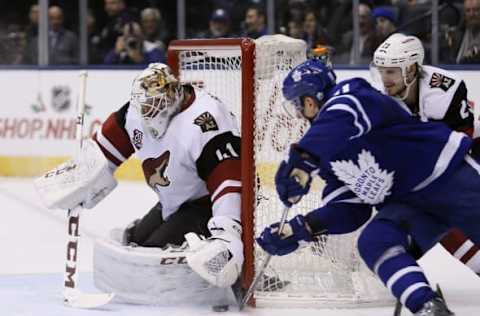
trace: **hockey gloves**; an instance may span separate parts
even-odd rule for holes
[[[268,254],[280,256],[286,255],[296,250],[300,245],[304,241],[308,242],[312,241],[312,234],[306,223],[303,215],[298,215],[286,223],[285,224],[281,232],[279,232],[280,223],[275,223],[264,229],[259,238],[256,239],[258,243]]]
[[[318,161],[309,154],[298,147],[295,144],[291,146],[287,160],[282,161],[277,171],[275,178],[276,189],[280,199],[288,208],[300,201],[301,197],[309,192],[312,178],[319,170]]]

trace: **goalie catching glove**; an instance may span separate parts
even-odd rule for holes
[[[208,228],[212,235],[209,239],[203,239],[195,233],[189,233],[185,235],[187,241],[190,249],[186,257],[188,263],[192,270],[213,285],[224,288],[233,285],[240,275],[244,259],[243,252],[243,244],[241,238],[242,229],[240,224],[231,218],[224,216],[213,216],[208,223]]]
[[[112,191],[116,187],[117,182],[113,176],[113,171],[109,168],[109,163],[98,146],[93,140],[90,139],[84,142],[79,157],[74,158],[62,164],[38,178],[34,181],[34,185],[39,193],[45,204],[50,209],[72,209],[77,206],[80,205],[88,209],[92,208]]]

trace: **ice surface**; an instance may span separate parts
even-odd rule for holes
[[[0,202],[2,218],[0,222],[0,316],[30,316],[37,315],[54,316],[69,315],[92,316],[101,315],[116,316],[149,315],[186,316],[219,315],[211,310],[211,306],[188,306],[172,308],[153,306],[127,305],[115,302],[97,310],[79,310],[66,307],[62,302],[62,283],[64,266],[66,229],[65,213],[59,210],[51,212],[42,206],[34,190],[30,179],[0,178]],[[83,212],[80,221],[82,237],[79,250],[80,288],[85,291],[96,291],[92,284],[92,238],[106,235],[111,227],[124,226],[134,219],[143,215],[155,202],[155,194],[142,182],[121,182],[116,190],[97,207]],[[480,316],[480,278],[451,258],[442,248],[436,247],[422,259],[421,263],[432,283],[440,283],[450,307],[459,316]],[[231,306],[229,311],[220,315],[286,316],[296,315],[301,316],[390,316],[394,308],[380,308],[333,310],[320,309],[259,309],[247,308],[241,313]],[[405,311],[402,315],[411,315]]]

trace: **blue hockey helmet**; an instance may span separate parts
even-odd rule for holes
[[[282,89],[284,97],[294,105],[297,111],[301,113],[303,110],[303,98],[307,96],[311,97],[318,101],[321,105],[324,101],[325,95],[336,83],[336,76],[331,67],[327,65],[320,60],[316,59],[310,59],[298,65],[290,71],[284,80]]]

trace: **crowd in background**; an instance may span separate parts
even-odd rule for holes
[[[169,42],[177,37],[176,30],[177,22],[176,1],[166,1],[88,0],[88,63],[110,65],[146,64],[157,61],[164,62]],[[309,49],[324,45],[330,49],[332,61],[337,64],[353,64],[353,24],[351,0],[276,0],[275,5],[275,32],[305,40]],[[428,60],[431,37],[431,1],[421,0],[361,0],[358,8],[359,30],[359,58],[355,64],[368,64],[377,46],[392,32],[399,31],[419,37],[425,45]],[[186,0],[186,38],[259,37],[268,33],[264,0]],[[480,63],[480,0],[439,1],[439,62],[445,64]],[[0,64],[38,64],[38,33],[39,5],[34,1],[11,2],[0,4]],[[78,1],[59,1],[50,0],[48,12],[49,24],[48,36],[49,64],[54,65],[79,64],[78,18]]]

